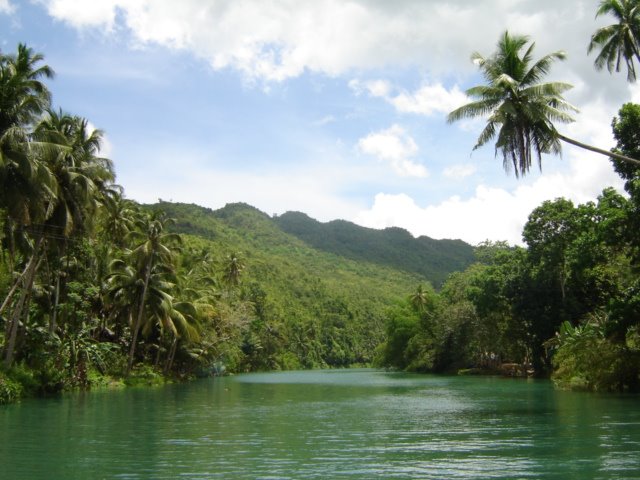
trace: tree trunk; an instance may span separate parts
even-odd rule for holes
[[[61,268],[56,271],[56,283],[55,290],[53,311],[51,317],[49,329],[50,333],[54,333],[57,327],[57,316],[59,303],[60,291],[60,281],[62,274]],[[66,253],[66,239],[63,244],[61,253],[61,257],[64,257]],[[67,271],[69,271],[69,259],[67,256]]]
[[[23,308],[31,290],[37,270],[37,266],[39,262],[38,253],[41,241],[37,242],[36,248],[27,266],[25,273],[22,292],[9,321],[7,325],[7,337],[5,349],[5,358],[4,363],[6,370],[12,366],[16,341],[19,323]]]
[[[592,146],[578,141],[570,138],[558,133],[558,138],[568,143],[581,148],[610,157],[629,163],[640,165],[640,160],[635,159],[627,156],[609,151]]]
[[[54,333],[56,329],[57,325],[57,314],[59,302],[60,286],[60,272],[57,272],[56,277],[56,281],[54,301],[53,311],[51,317],[49,328],[49,333]]]
[[[136,320],[132,334],[132,338],[130,347],[128,363],[126,373],[127,377],[130,373],[133,363],[138,333],[141,325],[144,312],[147,291],[151,273],[151,265],[153,256],[150,256],[145,269],[145,278]]]
[[[31,261],[28,262],[23,271],[14,283],[12,287],[5,298],[5,299],[0,307],[0,315],[8,305],[12,299],[21,282],[24,286],[24,280],[31,265]]]
[[[177,337],[174,337],[171,346],[170,350],[165,366],[165,376],[171,370],[173,363],[175,355],[177,349],[177,345],[178,341]]]

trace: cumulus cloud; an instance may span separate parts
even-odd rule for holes
[[[151,44],[184,51],[207,62],[213,69],[234,69],[251,81],[279,82],[308,73],[349,77],[379,76],[409,68],[429,79],[414,90],[401,88],[388,80],[350,81],[354,93],[379,98],[394,106],[398,113],[429,115],[446,113],[465,101],[463,89],[477,82],[477,70],[468,58],[473,50],[490,56],[500,33],[508,27],[513,33],[529,34],[536,43],[534,58],[561,49],[568,53],[568,60],[554,65],[549,79],[572,82],[576,87],[566,95],[569,101],[582,108],[576,123],[560,127],[564,133],[607,149],[612,145],[609,121],[624,101],[640,101],[640,86],[627,86],[624,74],[616,75],[596,71],[586,49],[591,34],[600,26],[614,21],[605,17],[594,20],[595,0],[490,0],[424,1],[318,0],[306,3],[295,0],[235,0],[231,2],[188,0],[94,0],[85,3],[73,0],[34,0],[44,5],[51,16],[80,30],[121,36],[138,48]],[[606,184],[620,184],[606,160],[565,146],[565,162],[569,162],[569,172],[540,175],[535,181],[527,180],[510,189],[496,188],[486,181],[469,198],[455,197],[421,206],[408,195],[379,194],[370,208],[354,216],[361,224],[378,227],[401,225],[417,235],[424,234],[438,238],[458,237],[473,243],[489,238],[519,242],[521,229],[529,212],[544,200],[565,196],[579,203],[594,198]],[[427,169],[415,160],[419,150],[413,138],[399,124],[368,135],[357,142],[358,150],[386,162],[401,175],[427,176]],[[345,212],[345,203],[324,190],[317,197]],[[217,186],[245,182],[241,179],[218,172]],[[443,175],[460,178],[472,170],[460,166],[443,171]],[[315,198],[303,192],[318,188],[304,182],[305,175],[300,175],[301,197]],[[457,127],[476,132],[481,122],[460,123]],[[289,189],[276,175],[270,179],[282,192]],[[248,179],[248,184],[257,187],[268,175]],[[0,12],[13,8],[9,0],[0,0]],[[239,201],[259,202],[252,196],[237,197]],[[312,203],[299,208],[314,212]],[[329,115],[317,123],[331,122]]]
[[[457,85],[450,90],[448,90],[439,83],[431,85],[425,85],[413,93],[403,92],[394,97],[388,98],[388,100],[399,112],[429,115],[436,113],[448,113],[458,107],[468,102],[468,98],[464,93],[460,91]]]
[[[113,31],[116,18],[116,10],[122,2],[115,0],[93,0],[90,2],[78,2],[74,0],[38,0],[38,2],[46,6],[49,14],[53,17],[69,24],[76,28],[92,28],[99,27],[104,29],[109,32]]]
[[[5,14],[10,15],[15,11],[16,7],[13,6],[9,0],[0,0],[0,13],[7,13]]]
[[[406,229],[416,236],[424,235],[434,238],[458,238],[475,245],[485,240],[505,240],[513,244],[522,244],[521,233],[530,212],[544,201],[562,197],[570,199],[577,204],[593,200],[600,194],[603,185],[614,185],[620,187],[620,180],[613,172],[608,161],[602,157],[571,152],[570,171],[564,174],[560,173],[542,175],[530,184],[522,184],[510,190],[483,185],[477,187],[473,196],[466,198],[453,196],[437,204],[421,206],[406,194],[377,194],[371,208],[358,213],[353,220],[360,225],[376,228],[399,226]]]
[[[422,165],[413,161],[412,158],[418,153],[419,149],[413,138],[399,125],[394,125],[388,129],[372,133],[362,138],[358,141],[357,148],[363,153],[374,156],[383,161],[387,161],[400,176],[426,177],[428,173],[427,169]]]
[[[389,81],[378,79],[363,82],[357,79],[349,81],[350,87],[358,96],[366,92],[373,97],[382,98],[394,107],[398,112],[420,114],[429,116],[438,113],[448,113],[469,101],[468,97],[455,85],[450,89],[445,88],[441,83],[424,84],[417,90],[413,92],[395,88]]]
[[[460,0],[455,2],[411,0],[400,2],[372,2],[368,0],[320,0],[309,2],[286,0],[267,2],[252,0],[236,0],[232,2],[204,2],[196,0],[93,0],[88,3],[69,0],[37,0],[46,7],[50,15],[79,29],[101,30],[107,33],[128,31],[133,41],[143,45],[149,43],[188,50],[196,56],[205,59],[215,68],[234,68],[253,78],[278,81],[297,76],[308,70],[333,76],[364,69],[405,66],[427,67],[432,74],[474,71],[468,59],[472,50],[491,51],[499,33],[507,27],[526,34],[544,31],[539,43],[545,49],[565,49],[579,61],[571,68],[592,73],[591,60],[584,60],[588,35],[596,27],[593,23],[594,7],[592,0],[578,0],[558,3],[554,0],[492,0],[480,3],[474,0]]]
[[[15,12],[15,6],[8,0],[0,0],[0,13],[7,14],[11,14]]]

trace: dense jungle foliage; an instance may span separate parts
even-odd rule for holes
[[[273,218],[245,204],[235,204],[213,211],[196,206],[164,202],[144,206],[128,200],[116,182],[112,161],[100,156],[102,132],[91,128],[87,120],[53,107],[46,81],[54,75],[41,55],[20,44],[15,54],[0,54],[0,315],[2,358],[0,373],[0,404],[27,395],[118,383],[135,384],[233,371],[376,365],[414,371],[502,372],[514,375],[551,375],[560,386],[598,390],[637,390],[640,383],[640,287],[638,283],[640,174],[636,165],[615,161],[616,169],[625,180],[627,196],[606,188],[596,202],[578,205],[561,198],[544,203],[532,212],[522,234],[527,248],[489,242],[472,249],[462,242],[415,239],[399,228],[378,232],[341,221],[320,224],[297,212]],[[640,157],[640,105],[626,104],[612,124],[619,154]]]
[[[112,162],[100,156],[102,131],[92,129],[86,119],[53,108],[46,80],[54,75],[41,56],[22,44],[15,54],[0,55],[0,207],[1,215],[0,310],[2,358],[0,398],[6,402],[24,395],[119,383],[151,383],[165,379],[234,371],[351,366],[371,363],[376,346],[383,340],[385,308],[418,283],[428,281],[424,276],[374,263],[359,262],[313,248],[281,230],[270,217],[247,205],[230,205],[215,212],[195,206],[164,203],[145,207],[128,200],[116,182]]]
[[[596,201],[577,206],[563,198],[545,202],[531,213],[523,231],[525,247],[513,247],[503,243],[486,243],[476,247],[478,262],[461,272],[452,274],[443,286],[439,294],[419,288],[389,312],[387,323],[387,339],[378,350],[378,363],[415,371],[439,371],[498,372],[516,375],[551,375],[559,386],[592,390],[638,390],[640,386],[640,284],[638,274],[640,263],[640,168],[614,159],[616,170],[625,179],[627,195],[623,196],[611,188],[605,189]],[[626,103],[612,122],[618,152],[637,158],[640,153],[640,105]]]
[[[286,232],[291,233],[315,248],[359,261],[372,262],[419,274],[425,277],[436,287],[440,287],[450,272],[462,270],[474,260],[473,248],[460,240],[435,240],[425,236],[415,238],[406,230],[399,228],[389,228],[382,230],[376,230],[359,226],[343,220],[336,220],[326,223],[321,223],[300,212],[288,212],[275,218],[276,223]]]

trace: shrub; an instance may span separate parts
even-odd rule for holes
[[[23,388],[21,384],[17,381],[5,375],[4,373],[0,372],[0,404],[5,404],[12,403],[18,401],[21,397],[23,393]]]
[[[552,378],[557,385],[562,388],[577,389],[595,391],[637,391],[639,386],[640,361],[640,351],[630,347],[626,344],[615,343],[604,336],[602,330],[596,325],[589,323],[577,327],[573,327],[566,322],[562,326],[557,342],[558,346],[553,361],[555,369]]]

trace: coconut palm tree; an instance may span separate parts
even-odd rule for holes
[[[610,15],[615,17],[618,23],[599,28],[592,36],[588,48],[589,53],[596,49],[600,50],[594,62],[596,69],[601,70],[605,65],[610,73],[614,71],[619,72],[623,63],[627,65],[627,81],[634,82],[636,78],[635,60],[640,62],[640,0],[601,0],[595,16]]]
[[[37,153],[39,145],[32,143],[30,136],[30,128],[39,115],[50,105],[50,93],[40,78],[53,78],[53,70],[46,65],[40,65],[43,59],[42,55],[36,54],[21,43],[15,56],[0,54],[0,208],[5,212],[5,234],[8,241],[12,267],[16,245],[20,245],[28,261],[0,307],[0,312],[10,305],[16,292],[21,291],[6,324],[6,330],[4,351],[6,368],[12,365],[19,321],[36,274],[43,238],[40,225],[46,217],[46,205],[55,196],[53,192],[54,180],[44,163],[39,160]]]
[[[49,110],[44,118],[36,125],[32,137],[34,141],[44,146],[40,151],[41,161],[45,164],[55,180],[54,198],[47,205],[48,215],[43,226],[43,232],[48,245],[58,259],[66,256],[67,244],[70,237],[90,231],[95,214],[104,196],[115,178],[111,161],[99,155],[102,137],[101,131],[90,128],[86,119],[64,113]],[[62,270],[55,271],[54,305],[50,321],[50,329],[52,333],[56,328]]]
[[[74,232],[82,232],[86,230],[105,194],[115,178],[112,161],[99,155],[102,141],[102,131],[90,128],[86,119],[64,113],[49,110],[46,117],[37,124],[33,135],[34,139],[50,146],[57,146],[56,150],[48,147],[43,154],[43,160],[56,180],[56,199],[50,207],[51,211],[47,223],[58,228],[65,237]]]
[[[51,195],[52,180],[46,168],[33,154],[33,145],[30,138],[30,128],[40,115],[50,106],[50,93],[41,78],[53,78],[54,72],[48,65],[41,65],[44,56],[19,43],[16,54],[0,54],[0,208],[5,210],[5,235],[9,244],[9,251],[12,261],[16,245],[16,235],[24,234],[23,227],[32,223],[40,221],[44,214],[43,210],[44,198]]]
[[[562,141],[611,157],[625,161],[640,164],[639,160],[584,144],[563,135],[555,129],[554,122],[568,123],[574,121],[569,112],[578,112],[577,108],[565,101],[561,94],[573,87],[569,84],[558,82],[539,83],[547,73],[554,61],[565,59],[565,53],[560,51],[546,55],[534,62],[532,56],[535,43],[528,44],[528,37],[505,33],[500,37],[495,54],[487,58],[478,53],[472,54],[472,59],[478,66],[488,84],[469,88],[466,93],[473,101],[451,112],[448,116],[448,122],[488,115],[487,124],[481,133],[473,150],[477,149],[496,137],[495,151],[502,154],[504,167],[508,172],[512,166],[516,177],[528,173],[534,158],[540,167],[542,154],[560,154]]]
[[[233,287],[238,286],[241,274],[245,267],[245,266],[240,257],[237,253],[233,252],[228,255],[224,261],[223,270],[223,280],[229,287]]]
[[[6,55],[0,54],[0,136],[13,127],[26,127],[35,121],[39,115],[50,106],[50,93],[45,84],[39,79],[44,78],[51,79],[55,74],[49,65],[40,65],[44,58],[42,54],[37,53],[23,44],[19,44],[16,55]]]
[[[410,295],[410,301],[412,305],[418,313],[423,314],[425,313],[432,302],[431,295],[428,289],[427,289],[421,284],[419,284],[415,291]]]
[[[129,255],[135,266],[135,270],[142,286],[136,305],[138,309],[132,331],[132,336],[126,373],[128,374],[132,368],[138,334],[143,324],[146,303],[152,276],[155,271],[171,268],[174,262],[174,255],[171,247],[181,242],[180,235],[168,233],[164,230],[172,220],[166,218],[163,213],[157,212],[138,221],[138,230],[134,230],[129,233],[130,240],[137,243]]]

